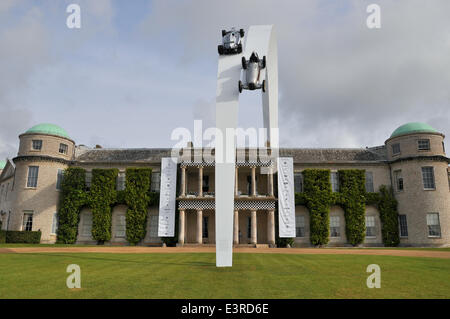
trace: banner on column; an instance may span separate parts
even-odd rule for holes
[[[278,202],[279,236],[281,238],[291,238],[295,237],[295,200],[294,185],[293,162],[293,158],[281,157],[277,161],[278,175]]]
[[[159,214],[158,233],[158,237],[171,237],[175,236],[175,210],[177,175],[177,158],[162,158],[161,165],[160,198]]]

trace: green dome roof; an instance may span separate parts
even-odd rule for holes
[[[4,169],[6,165],[6,161],[2,160],[0,160],[0,170],[3,170]]]
[[[439,132],[429,125],[425,123],[416,122],[412,122],[403,125],[399,127],[392,133],[390,137],[394,137],[405,134],[414,133],[437,133]]]
[[[34,126],[25,132],[26,133],[47,134],[59,136],[70,139],[70,138],[67,132],[62,128],[56,125],[47,123],[42,123],[44,124],[39,124]]]

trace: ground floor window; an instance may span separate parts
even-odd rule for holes
[[[115,237],[120,238],[124,238],[126,235],[126,216],[124,215],[119,215],[117,219],[117,221],[115,233]]]
[[[304,216],[296,216],[296,237],[305,237],[305,220]]]
[[[340,217],[338,216],[331,216],[330,219],[330,236],[333,237],[340,237]]]
[[[367,216],[365,217],[366,229],[366,237],[374,237],[376,236],[375,229],[375,217],[373,216]]]
[[[431,237],[440,237],[441,235],[440,222],[438,213],[428,213],[427,216],[428,236]]]
[[[154,238],[157,237],[158,237],[158,230],[159,216],[157,215],[151,215],[150,218],[150,237]]]
[[[24,213],[23,222],[23,230],[26,231],[32,231],[33,219],[33,213],[31,212],[26,212],[28,213]]]
[[[207,238],[209,237],[208,234],[208,218],[209,217],[205,216],[203,218],[203,223],[202,228],[203,238]]]
[[[82,228],[82,232],[81,232],[84,237],[89,237],[91,236],[92,228],[92,214],[85,214],[83,219]]]
[[[57,231],[59,224],[58,215],[59,214],[55,213],[53,215],[52,225],[52,229],[51,233],[56,235]]]
[[[406,215],[399,215],[399,221],[400,233],[400,237],[408,237],[407,219]]]

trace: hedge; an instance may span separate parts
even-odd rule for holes
[[[0,244],[2,244],[6,243],[6,231],[0,230]]]
[[[41,232],[39,231],[6,231],[6,243],[20,243],[39,244],[40,242],[41,236]]]

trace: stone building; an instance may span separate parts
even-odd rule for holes
[[[325,168],[331,170],[331,184],[334,191],[339,191],[337,171],[341,169],[365,169],[367,192],[377,191],[382,184],[392,187],[398,203],[400,240],[401,245],[424,246],[450,246],[450,180],[449,159],[445,155],[444,136],[428,125],[421,123],[408,123],[397,128],[382,146],[357,149],[314,149],[284,148],[279,150],[279,156],[294,158],[295,192],[302,192],[302,170],[309,168]],[[19,136],[19,150],[16,157],[0,163],[0,218],[3,230],[41,230],[43,243],[55,243],[58,224],[58,206],[64,169],[73,166],[82,167],[87,171],[86,182],[88,188],[92,176],[90,172],[95,168],[118,168],[120,172],[117,181],[117,188],[123,190],[125,169],[129,167],[148,167],[153,168],[151,190],[159,192],[161,157],[171,157],[171,149],[116,149],[90,148],[76,144],[62,128],[49,124],[39,124]],[[243,161],[236,164],[236,176],[234,226],[234,245],[273,245],[275,241],[275,209],[277,205],[276,177],[263,161],[259,160],[255,162]],[[179,231],[177,235],[179,245],[215,244],[214,202],[214,191],[215,181],[213,160],[197,162],[180,158],[178,162],[178,189]],[[345,221],[343,208],[332,205],[330,212],[330,246],[341,246],[348,245],[345,233]],[[364,245],[382,246],[380,213],[375,206],[366,206],[366,237]],[[126,206],[120,205],[112,209],[112,235],[111,244],[126,244]],[[296,246],[310,246],[309,213],[305,206],[296,206]],[[158,236],[158,206],[148,208],[147,234],[141,245],[161,244],[161,240]],[[91,237],[92,221],[92,212],[87,207],[80,212],[77,243],[95,243]],[[189,145],[186,149],[193,154],[199,150]],[[239,149],[238,153],[247,151]]]

